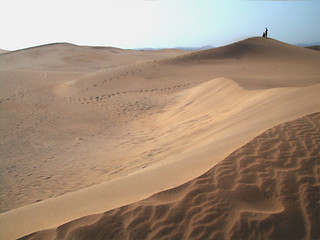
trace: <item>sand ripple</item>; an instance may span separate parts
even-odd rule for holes
[[[56,229],[48,230],[32,234],[21,239],[319,239],[320,235],[319,203],[320,199],[320,113],[318,112],[277,126],[268,130],[231,154],[225,159],[203,175],[185,184],[173,189],[158,193],[145,200],[109,211],[103,214],[90,216],[64,224]]]

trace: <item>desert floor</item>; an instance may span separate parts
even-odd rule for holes
[[[1,134],[0,157],[0,239],[15,239],[26,235],[25,239],[272,239],[316,239],[320,237],[320,206],[320,51],[293,46],[272,39],[250,38],[224,47],[194,52],[186,52],[179,50],[139,51],[108,48],[78,46],[66,43],[52,44],[0,54],[0,130]]]

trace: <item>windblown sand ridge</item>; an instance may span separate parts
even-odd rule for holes
[[[251,139],[270,127],[320,110],[319,98],[320,84],[320,56],[318,52],[292,46],[270,39],[253,38],[221,48],[193,53],[166,59],[162,58],[178,54],[175,50],[165,51],[153,58],[146,56],[147,62],[141,63],[142,55],[134,51],[124,52],[131,57],[115,58],[117,67],[112,67],[111,49],[106,49],[105,57],[96,57],[100,52],[82,46],[78,53],[75,46],[61,45],[63,51],[56,49],[57,45],[40,47],[41,51],[54,47],[46,60],[42,54],[35,55],[35,61],[24,66],[17,55],[17,68],[13,62],[8,63],[8,53],[4,61],[0,56],[1,84],[7,88],[1,88],[1,121],[2,147],[1,154],[6,161],[1,161],[1,211],[11,210],[0,215],[0,225],[4,227],[1,238],[6,239],[16,238],[43,229],[56,227],[64,223],[80,217],[113,209],[148,197],[154,193],[180,185],[199,176]],[[276,204],[272,211],[280,211],[282,205],[278,201],[265,202],[266,206]],[[87,60],[94,61],[85,68]],[[22,51],[13,54],[27,55]],[[56,58],[51,60],[52,54],[57,54]],[[89,189],[82,189],[100,183]],[[76,57],[68,58],[68,54]],[[72,54],[68,51],[70,46]]]
[[[157,194],[145,200],[100,214],[86,217],[63,225],[55,229],[35,233],[20,239],[317,239],[320,235],[319,227],[320,222],[319,218],[320,208],[318,203],[320,199],[320,181],[319,177],[320,165],[320,113],[316,113],[280,125],[268,130],[234,152],[203,175],[183,185]]]

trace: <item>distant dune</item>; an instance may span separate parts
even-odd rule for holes
[[[306,47],[306,48],[314,50],[320,51],[320,45],[315,45],[317,46],[310,46]]]
[[[8,52],[7,50],[0,49],[0,54],[2,54]]]
[[[251,38],[219,48],[189,52],[178,50],[140,51],[113,48],[78,46],[66,43],[52,44],[16,51],[0,55],[0,105],[1,111],[0,180],[0,239],[12,239],[27,236],[23,239],[225,239],[318,238],[319,192],[318,174],[320,167],[319,159],[320,65],[320,52],[275,41],[275,39]]]
[[[198,47],[176,47],[172,49],[177,49],[185,51],[196,51],[209,49],[214,48],[213,46],[209,45],[204,45],[206,46]],[[147,50],[160,50],[163,48],[139,48],[137,49],[133,49],[136,50],[144,51]]]
[[[79,46],[67,43],[54,43],[10,52],[10,54],[3,55],[0,60],[0,64],[1,68],[12,69],[19,69],[45,71],[90,72],[108,68],[144,62],[150,60],[160,59],[176,55],[184,52],[180,50],[172,50],[168,51],[164,50],[143,52],[130,50],[123,50],[118,48],[106,47],[95,47]]]

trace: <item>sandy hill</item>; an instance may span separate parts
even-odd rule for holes
[[[130,91],[134,87],[138,88],[140,82],[144,88],[150,84],[151,88],[160,89],[165,88],[165,85],[172,80],[171,86],[199,83],[219,77],[226,77],[236,81],[237,83],[246,88],[266,88],[296,86],[304,86],[314,84],[318,82],[317,76],[314,73],[314,69],[318,66],[319,54],[316,52],[310,52],[305,49],[283,43],[270,39],[265,40],[257,38],[253,38],[223,47],[219,48],[192,53],[165,60],[147,63],[133,67],[131,66],[126,69],[119,69],[110,72],[109,70],[94,73],[93,77],[87,76],[72,83],[75,90],[69,84],[69,89],[74,92],[80,90],[87,91],[89,95],[92,88],[92,83],[98,85],[97,81],[109,81],[110,79],[117,78],[116,84],[121,85],[124,81]],[[131,78],[133,86],[128,84],[127,78]],[[101,88],[101,93],[105,92],[107,88]],[[301,78],[302,69],[305,74]],[[274,59],[277,59],[277,64],[274,63]],[[92,78],[92,82],[87,80]],[[95,89],[94,93],[99,93]],[[249,77],[247,72],[250,72]]]
[[[102,238],[121,236],[125,238],[203,238],[214,236],[218,239],[231,229],[230,237],[240,237],[241,232],[253,238],[282,236],[280,222],[286,222],[291,229],[297,228],[288,219],[291,204],[283,197],[295,193],[296,189],[290,188],[286,194],[282,193],[288,177],[294,175],[297,179],[306,178],[316,190],[319,184],[314,182],[316,171],[304,171],[305,164],[316,170],[320,164],[310,159],[318,156],[317,145],[318,115],[311,115],[292,124],[287,122],[312,113],[320,111],[320,56],[319,52],[286,44],[272,39],[250,38],[224,47],[184,54],[172,50],[156,52],[93,48],[62,44],[49,45],[6,54],[0,56],[1,139],[1,206],[0,225],[6,230],[1,232],[1,239],[17,238],[42,229],[55,228],[74,219],[102,212],[106,213],[71,222],[56,229],[37,233],[37,237],[64,239],[96,232]],[[317,198],[313,189],[309,195],[306,190],[299,193],[294,201],[299,202],[300,210],[294,213],[305,224],[297,230],[301,236],[315,236],[314,218],[308,209],[316,210],[313,205]],[[277,142],[274,138],[281,135],[280,130],[292,127],[292,133]],[[310,137],[297,133],[305,128],[301,121],[310,122]],[[248,142],[270,128],[270,142],[264,142],[264,136]],[[264,220],[271,216],[277,219],[271,228]],[[270,179],[262,172],[254,174],[254,170],[268,168]],[[215,224],[223,227],[218,233],[207,229]],[[260,226],[239,231],[252,221]],[[207,208],[213,198],[219,201],[211,210]],[[181,222],[180,228],[175,231],[170,230],[175,222]],[[247,143],[253,146],[251,150],[245,151],[241,148]],[[262,156],[266,156],[270,161],[260,165]],[[106,236],[104,225],[113,230]],[[269,187],[271,181],[280,182],[273,188]],[[285,145],[287,138],[292,140],[292,146]],[[275,164],[281,164],[281,171],[273,168]],[[155,213],[162,210],[168,214],[164,216]],[[127,231],[123,233],[117,231],[119,226]],[[226,215],[220,214],[218,209],[224,209]],[[184,236],[179,229],[188,229]],[[116,58],[111,51],[119,51]],[[139,201],[152,195],[157,194],[147,200]],[[193,218],[198,209],[200,216]],[[296,161],[295,168],[289,161]],[[231,200],[240,195],[239,201]],[[151,225],[145,225],[145,219],[149,221]],[[171,188],[168,192],[155,194]],[[280,158],[283,163],[277,162],[276,158]],[[250,193],[251,199],[244,198]],[[234,155],[230,154],[239,148]]]
[[[310,46],[306,47],[306,48],[314,50],[320,51],[320,45],[316,45],[314,46]]]
[[[318,214],[320,209],[317,203],[319,196],[319,183],[313,169],[319,169],[320,140],[319,136],[320,124],[320,113],[316,113],[277,126],[266,131],[235,151],[217,165],[201,176],[176,188],[158,193],[147,199],[100,214],[90,216],[67,223],[57,228],[32,234],[22,239],[318,239],[320,235]]]
[[[110,47],[95,47],[79,46],[67,43],[54,43],[10,52],[2,56],[0,60],[0,67],[7,69],[31,69],[51,71],[75,71],[84,72],[99,71],[97,70],[142,62],[149,60],[159,59],[176,55],[184,51],[171,49],[170,50],[148,51],[142,51],[126,50]]]
[[[1,49],[0,50],[0,54],[7,53],[9,51]]]

